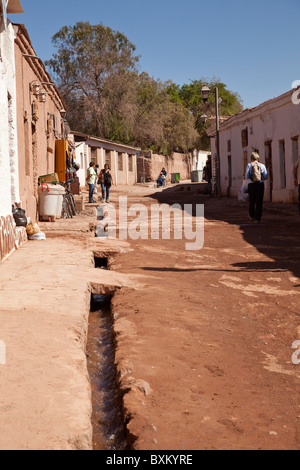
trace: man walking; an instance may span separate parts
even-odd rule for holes
[[[299,156],[296,164],[293,170],[293,173],[295,186],[298,186],[299,200],[298,204],[299,216],[300,214],[300,156]]]
[[[89,187],[89,203],[93,203],[95,202],[93,198],[94,189],[97,177],[97,174],[95,170],[95,163],[91,162],[87,171],[87,178],[86,180]]]
[[[268,179],[268,174],[265,165],[259,163],[260,156],[257,152],[253,152],[251,156],[251,163],[248,164],[245,177],[251,181],[248,186],[249,198],[249,213],[250,219],[256,222],[256,223],[260,223],[262,215],[263,208],[264,192],[264,181]]]

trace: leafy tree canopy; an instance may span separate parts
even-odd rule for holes
[[[212,93],[206,106],[202,101],[201,90],[204,85],[208,85],[212,91],[217,85],[222,99],[221,114],[228,116],[240,111],[242,107],[240,97],[226,89],[226,85],[218,80],[196,80],[187,85],[179,86],[170,81],[165,83],[154,79],[144,72],[138,73],[139,57],[135,55],[136,48],[125,35],[101,24],[94,26],[87,22],[79,22],[72,26],[65,26],[51,38],[57,51],[46,64],[52,72],[68,108],[68,119],[72,129],[116,141],[151,149],[164,153],[175,151],[186,152],[196,147],[204,149],[209,146],[204,127],[199,118],[202,113],[213,114],[214,102],[214,94]]]

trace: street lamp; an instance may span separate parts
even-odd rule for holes
[[[218,197],[222,196],[221,195],[220,186],[220,142],[219,131],[220,127],[219,110],[219,104],[220,104],[218,88],[216,86],[215,89],[215,97],[216,119],[216,153],[217,151],[216,160],[216,192]],[[202,98],[204,102],[207,102],[210,93],[210,89],[206,86],[204,86],[201,91]]]
[[[60,111],[61,118],[64,119],[66,118],[67,112],[63,107]]]
[[[203,124],[205,124],[207,120],[207,115],[204,114],[200,116],[200,119]]]
[[[207,102],[209,97],[210,91],[209,87],[205,86],[204,86],[201,91],[202,98],[205,103]]]
[[[40,89],[38,97],[39,101],[39,102],[43,103],[47,102],[46,101],[47,94],[45,89],[43,88],[41,89]]]

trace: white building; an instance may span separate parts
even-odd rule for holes
[[[251,154],[254,150],[260,154],[261,162],[266,165],[269,175],[269,179],[266,183],[265,201],[291,203],[297,201],[298,194],[294,185],[293,168],[299,154],[300,118],[300,103],[297,99],[300,89],[290,91],[280,96],[231,117],[220,125],[220,171],[221,191],[222,195],[237,197],[240,188],[245,174],[246,166],[250,162]],[[212,157],[215,158],[216,152],[215,131],[212,127],[209,131],[211,138]]]
[[[87,168],[92,161],[96,163],[102,169],[107,162],[112,172],[114,185],[133,185],[137,183],[137,152],[141,149],[118,143],[72,131],[68,138],[74,142],[75,162],[81,166],[78,172],[81,187],[86,185]]]
[[[18,236],[12,215],[12,206],[20,202],[19,185],[18,156],[17,119],[16,78],[14,45],[15,35],[14,29],[6,15],[10,13],[23,13],[19,0],[0,0],[0,106],[0,186],[1,190],[0,205],[0,262],[14,249]]]

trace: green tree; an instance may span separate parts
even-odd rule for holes
[[[240,96],[236,93],[229,91],[226,85],[219,80],[214,79],[210,80],[201,79],[192,81],[190,84],[185,84],[181,87],[173,84],[169,85],[168,92],[171,100],[176,103],[180,102],[191,112],[195,119],[195,126],[199,135],[199,145],[203,150],[208,149],[210,144],[209,139],[206,134],[206,130],[210,123],[210,119],[215,117],[215,95],[214,91],[217,86],[219,91],[219,96],[222,100],[220,106],[220,115],[224,117],[232,115],[241,112],[243,108]],[[211,92],[207,103],[204,103],[202,98],[201,91],[204,85],[209,87]],[[200,118],[202,114],[207,115],[209,119],[206,125],[202,123]]]
[[[104,138],[137,146],[168,154],[174,151],[186,152],[196,147],[204,149],[209,146],[206,130],[199,118],[203,112],[213,115],[214,99],[213,93],[206,105],[202,102],[201,89],[206,84],[204,80],[195,81],[181,87],[171,81],[163,82],[153,79],[146,72],[138,73],[139,58],[135,54],[135,47],[125,35],[101,24],[93,26],[87,22],[79,22],[72,26],[64,26],[52,39],[57,51],[47,63],[64,98],[68,111],[68,120],[72,129]],[[218,85],[222,102],[221,113],[227,116],[241,110],[240,99],[238,95],[227,90],[226,85],[218,81],[211,81],[207,84],[212,88]]]
[[[137,111],[134,129],[137,144],[145,148],[149,148],[159,153],[169,154],[175,151],[187,152],[194,147],[197,137],[197,133],[195,130],[195,120],[189,111],[179,102],[174,102],[169,95],[169,88],[173,83],[157,81],[145,73],[138,75],[138,82],[136,88]]]
[[[136,73],[139,58],[134,55],[135,47],[124,35],[100,24],[93,26],[87,22],[80,22],[75,25],[63,27],[52,39],[57,51],[53,58],[45,63],[53,73],[58,86],[64,97],[68,106],[70,115],[70,122],[75,124],[80,114],[80,121],[78,125],[82,131],[91,131],[95,134],[108,138],[122,138],[122,125],[125,121],[124,111],[128,102],[127,95],[131,90],[130,79],[132,73]]]

